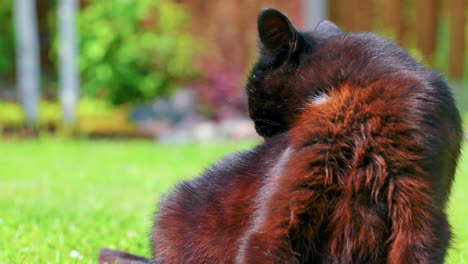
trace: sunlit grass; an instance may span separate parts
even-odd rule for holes
[[[150,229],[152,216],[159,198],[179,179],[184,179],[197,175],[205,167],[223,155],[238,149],[248,148],[253,142],[240,144],[226,143],[203,145],[156,145],[149,142],[121,141],[60,141],[45,140],[35,141],[0,143],[0,263],[96,263],[97,252],[101,246],[126,250],[137,254],[149,255],[147,233]],[[448,263],[468,263],[468,207],[465,203],[468,199],[468,147],[465,146],[464,156],[459,168],[449,209],[450,219],[455,237]]]
[[[49,140],[24,142],[0,143],[0,263],[96,263],[96,256],[99,248],[106,247],[122,249],[144,255],[149,255],[147,234],[150,230],[152,215],[159,197],[168,191],[175,181],[197,175],[205,167],[223,155],[238,149],[247,148],[253,143],[168,146],[159,146],[149,142],[116,142],[62,141],[54,142]]]
[[[449,251],[449,254],[447,258],[447,263],[468,263],[468,190],[468,144],[465,143],[462,154],[462,158],[459,164],[451,197],[448,210],[449,220],[452,226],[453,239],[452,243],[452,247]]]

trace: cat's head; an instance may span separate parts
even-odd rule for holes
[[[248,78],[246,86],[249,106],[249,114],[255,124],[256,131],[263,137],[268,138],[282,132],[287,131],[298,114],[310,98],[318,93],[317,88],[310,86],[302,80],[304,73],[299,69],[306,68],[313,68],[310,58],[318,47],[328,39],[342,34],[339,28],[331,22],[327,21],[320,22],[312,31],[301,32],[294,28],[289,19],[277,10],[268,8],[261,11],[258,17],[259,51],[259,60],[254,66]]]

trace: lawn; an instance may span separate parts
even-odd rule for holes
[[[204,145],[156,145],[149,142],[127,141],[55,141],[50,140],[5,142],[0,144],[0,263],[96,263],[96,256],[100,247],[107,247],[127,250],[137,254],[149,255],[147,234],[150,229],[152,215],[156,208],[156,203],[162,194],[166,193],[176,180],[194,177],[205,167],[223,155],[235,150],[248,148],[252,143],[224,143]],[[453,247],[448,258],[448,263],[468,263],[468,207],[465,203],[468,198],[468,150],[465,146],[465,154],[459,168],[449,210],[450,218],[455,236]]]

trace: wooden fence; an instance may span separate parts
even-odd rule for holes
[[[462,79],[468,60],[466,50],[466,14],[468,10],[468,1],[464,0],[329,0],[329,17],[348,31],[376,31],[393,38],[401,45],[408,49],[416,47],[429,65],[443,67],[435,64],[435,54],[440,53],[449,53],[440,55],[439,64],[448,65],[448,69],[441,69],[446,70],[453,79]]]
[[[283,11],[291,16],[293,23],[301,24],[300,5],[300,1],[295,0],[291,1],[277,0],[225,0],[221,1],[201,0],[178,0],[187,6],[192,17],[191,29],[195,37],[202,41],[202,48],[201,52],[202,56],[198,58],[198,63],[204,65],[209,64],[213,68],[224,68],[230,70],[244,70],[246,66],[254,59],[256,52],[257,33],[256,20],[259,11],[264,7],[273,7]]]
[[[376,31],[396,40],[404,48],[415,51],[428,65],[435,66],[440,70],[448,71],[451,78],[456,79],[462,78],[467,64],[466,41],[466,13],[468,6],[466,0],[323,0],[327,4],[326,17],[335,22],[346,31]],[[178,0],[188,6],[192,17],[192,29],[195,35],[205,41],[207,52],[197,61],[220,68],[236,68],[240,70],[245,70],[255,57],[256,33],[256,16],[262,7],[275,7],[286,13],[299,28],[303,27],[305,18],[308,14],[305,7],[307,1],[319,1],[317,0],[225,0],[221,1],[207,0]]]
[[[264,7],[275,7],[288,15],[297,27],[304,28],[306,18],[311,13],[304,7],[322,1],[328,7],[324,16],[335,22],[346,31],[375,31],[394,39],[406,49],[416,51],[427,64],[448,73],[451,79],[460,79],[468,76],[467,27],[468,0],[288,0],[179,0],[174,0],[186,6],[192,17],[191,29],[196,37],[203,41],[203,46],[195,63],[219,69],[229,69],[244,72],[256,57],[256,17],[260,9]],[[47,52],[51,45],[48,35],[47,18],[46,12],[50,9],[50,0],[37,0],[41,46],[41,57],[42,67],[46,70],[53,67]]]

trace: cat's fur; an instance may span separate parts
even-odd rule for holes
[[[273,9],[265,9],[259,15],[260,56],[249,77],[246,85],[250,113],[258,133],[268,141],[252,150],[233,154],[223,159],[195,179],[180,183],[161,203],[151,234],[153,262],[160,263],[442,263],[450,240],[450,228],[444,211],[460,151],[462,132],[460,118],[449,89],[439,75],[421,66],[405,52],[390,41],[371,33],[343,33],[331,22],[322,22],[311,32],[298,32],[283,14]]]

